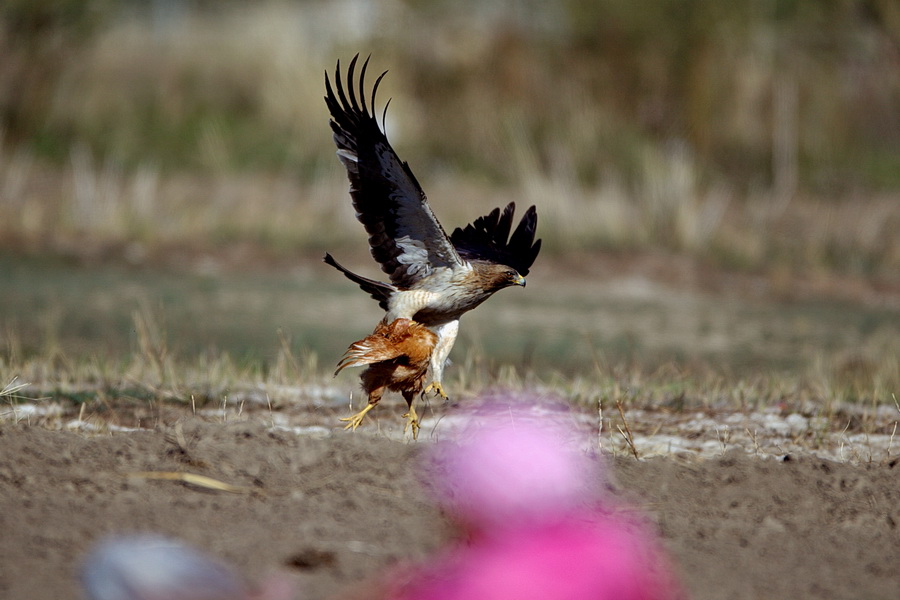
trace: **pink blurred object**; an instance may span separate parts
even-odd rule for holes
[[[501,536],[487,536],[467,545],[462,545],[432,559],[425,567],[398,574],[397,586],[389,597],[393,600],[673,600],[683,597],[661,554],[640,531],[602,514],[593,520],[567,519],[548,524],[507,531]]]
[[[136,535],[125,537],[111,538],[101,543],[86,559],[82,572],[82,580],[87,597],[91,600],[289,600],[294,597],[293,586],[284,578],[275,576],[266,581],[260,589],[252,592],[238,575],[229,567],[178,541],[155,535]]]
[[[493,400],[471,410],[468,428],[460,433],[456,443],[439,442],[432,453],[432,472],[442,476],[431,481],[436,500],[456,518],[477,529],[519,525],[525,521],[545,520],[553,516],[565,514],[595,499],[597,484],[602,476],[600,463],[578,447],[579,431],[567,413],[548,403],[524,405],[503,401],[507,396],[497,395]]]
[[[456,441],[441,442],[433,449],[430,486],[439,504],[464,528],[469,537],[422,565],[395,570],[390,583],[390,600],[672,600],[684,598],[662,551],[634,511],[617,510],[600,491],[604,473],[599,459],[582,446],[589,440],[567,409],[538,396],[495,393],[483,404],[470,409]]]

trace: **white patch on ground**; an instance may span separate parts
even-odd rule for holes
[[[126,427],[108,423],[96,423],[76,419],[66,423],[64,428],[70,431],[76,431],[88,433],[106,433],[110,432],[123,433],[127,433],[151,430],[147,428],[140,428]]]
[[[14,422],[27,421],[32,418],[39,418],[56,417],[62,415],[65,411],[62,405],[55,403],[42,403],[38,404],[30,403],[25,403],[21,404],[9,404],[5,410],[0,410],[0,423],[5,422]]]
[[[574,407],[558,402],[531,404],[525,401],[516,404],[516,418],[564,420],[574,440],[587,451],[600,451],[605,454],[633,455],[632,445],[640,458],[663,456],[690,459],[713,459],[735,449],[761,457],[780,457],[788,454],[807,455],[843,462],[880,462],[900,456],[900,410],[892,406],[868,407],[850,404],[831,408],[838,415],[831,418],[774,407],[759,409],[696,409],[679,412],[658,408],[624,410],[631,441],[616,407],[603,405],[602,422],[596,408]],[[406,403],[392,395],[377,405],[356,432],[345,431],[340,418],[358,411],[365,403],[365,394],[335,385],[322,384],[306,386],[259,386],[210,396],[223,398],[217,403],[209,402],[195,414],[214,422],[257,421],[275,430],[302,436],[374,435],[411,443],[411,435],[404,431]],[[51,402],[10,404],[0,412],[0,423],[38,424],[91,434],[142,431],[141,427],[125,427],[100,420],[91,402],[80,416],[81,405],[67,405]],[[463,398],[452,406],[436,398],[415,403],[421,426],[417,442],[426,444],[459,436],[472,426],[488,426],[504,415],[472,413],[473,400]],[[194,407],[183,405],[185,416],[194,415]]]

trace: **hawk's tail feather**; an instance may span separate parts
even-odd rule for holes
[[[388,301],[396,290],[394,286],[358,275],[354,273],[336,261],[330,254],[326,252],[323,261],[341,272],[350,280],[357,284],[361,289],[369,294],[373,299],[377,300],[384,311],[388,310]]]

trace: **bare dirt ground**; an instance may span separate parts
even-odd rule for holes
[[[185,382],[177,401],[140,378],[119,389],[88,369],[71,382],[54,371],[61,360],[54,351],[43,369],[9,373],[33,384],[21,401],[0,404],[0,599],[80,599],[77,577],[80,562],[96,541],[110,534],[153,532],[175,536],[229,562],[256,582],[274,570],[285,572],[298,583],[298,598],[376,598],[372,581],[398,562],[422,559],[455,535],[451,527],[428,499],[418,480],[421,452],[456,427],[453,407],[433,402],[419,412],[426,418],[417,444],[403,438],[398,399],[387,399],[357,433],[341,431],[337,418],[349,414],[348,393],[356,378],[301,386],[290,376],[242,382],[236,374]],[[751,388],[747,405],[736,400],[744,390],[704,393],[699,400],[675,390],[652,402],[645,390],[633,397],[568,383],[586,447],[603,446],[612,493],[654,522],[692,599],[900,599],[900,438],[896,437],[900,406],[890,401],[843,403],[832,396],[794,391],[796,377],[757,400]],[[852,367],[868,355],[895,357],[897,287],[836,286],[814,281],[780,290],[777,281],[702,279],[703,270],[661,268],[649,261],[639,271],[647,277],[606,281],[633,268],[601,265],[568,297],[539,292],[531,309],[570,319],[534,333],[549,354],[561,351],[547,342],[590,325],[605,336],[596,344],[613,352],[616,337],[641,340],[636,349],[690,348],[724,361],[736,345],[781,358],[800,355],[810,365],[819,351],[846,352]],[[334,358],[369,325],[369,304],[361,304],[346,332],[334,333],[324,311],[323,286],[316,280],[277,290],[263,301],[216,291],[193,303],[204,309],[176,321],[173,343],[198,336],[183,330],[213,310],[228,324],[240,313],[270,344],[277,324],[291,322],[298,332],[310,329],[304,319],[325,323],[337,346],[320,354]],[[27,317],[38,323],[53,307],[32,310],[42,298],[77,298],[77,309],[59,311],[61,325],[90,303],[88,291],[124,279],[131,292],[109,295],[126,308],[122,319],[96,308],[96,318],[75,329],[91,333],[102,346],[131,327],[127,314],[142,301],[152,306],[165,293],[115,272],[83,287],[33,288],[26,277],[8,286],[21,297],[6,309],[28,333]],[[501,330],[523,319],[511,302],[504,313],[486,308],[468,330],[473,334],[493,317]],[[801,302],[822,295],[872,309],[851,319],[845,306],[818,308]],[[183,473],[209,477],[233,487],[229,492],[158,474]],[[265,313],[303,305],[301,293],[316,294],[311,310],[263,321]],[[602,415],[584,399],[599,396],[629,398],[621,416],[607,398]],[[41,277],[41,285],[67,280],[63,269]],[[81,356],[80,344],[67,345],[67,329],[58,336],[71,356]],[[677,280],[671,288],[655,284],[659,270]],[[241,333],[237,347],[266,347]],[[552,280],[535,278],[536,289],[556,290]],[[159,288],[184,293],[182,278]],[[791,298],[771,309],[763,305],[784,293]],[[617,431],[627,417],[631,440]],[[274,284],[253,282],[253,295]],[[196,408],[184,403],[198,389]],[[761,304],[734,300],[759,295]]]
[[[324,424],[296,428],[274,426],[273,414],[258,413],[230,419],[193,416],[189,407],[173,407],[156,415],[153,429],[98,432],[76,427],[58,430],[12,422],[0,425],[0,554],[0,598],[33,600],[80,598],[77,577],[79,561],[99,538],[114,533],[151,531],[176,536],[230,562],[255,581],[276,569],[291,574],[303,598],[373,597],[371,582],[398,561],[421,559],[454,535],[419,485],[417,460],[433,436],[423,435],[418,443],[403,443],[390,429],[392,405],[385,406],[379,420],[352,434]],[[646,512],[658,527],[692,599],[814,598],[895,599],[900,591],[897,566],[900,555],[900,460],[889,458],[860,463],[834,462],[807,454],[761,455],[736,449],[705,458],[686,458],[684,452],[640,460],[607,450],[610,490],[625,503]],[[146,472],[179,472],[210,477],[236,488],[223,492],[183,481],[150,477]],[[334,408],[320,415],[327,424],[338,416]]]

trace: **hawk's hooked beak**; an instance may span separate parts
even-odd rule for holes
[[[518,275],[516,279],[513,281],[514,285],[519,285],[517,286],[525,287],[526,286],[526,282],[525,278],[521,275]]]

